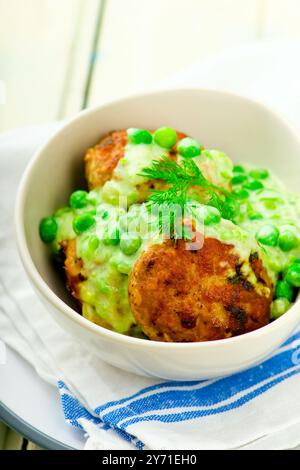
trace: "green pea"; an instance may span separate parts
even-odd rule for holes
[[[39,226],[39,232],[41,240],[45,243],[50,243],[54,241],[56,237],[58,226],[56,219],[53,217],[48,217],[42,219]]]
[[[233,168],[233,172],[236,173],[245,173],[245,170],[243,166],[239,165],[234,165]]]
[[[127,205],[128,207],[138,202],[139,198],[139,196],[138,192],[132,192],[127,195]]]
[[[250,176],[255,179],[266,179],[269,175],[269,171],[266,169],[254,169],[249,172],[249,174]]]
[[[87,236],[80,240],[79,245],[79,247],[80,257],[85,258],[88,260],[92,259],[95,252],[99,245],[99,240],[96,235],[90,235],[92,236]]]
[[[278,298],[286,298],[291,302],[293,298],[293,289],[289,283],[284,280],[280,281],[278,281],[276,287],[275,292],[275,296]]]
[[[88,213],[83,214],[79,215],[73,219],[73,229],[76,234],[79,235],[84,232],[88,230],[95,225],[96,222],[94,216]]]
[[[260,243],[265,245],[275,247],[277,244],[279,235],[279,231],[276,226],[270,225],[265,225],[260,228],[256,234],[256,238]]]
[[[274,200],[267,200],[263,201],[265,208],[269,210],[275,210],[277,209],[277,205],[278,205],[276,201]]]
[[[238,175],[233,176],[232,180],[232,184],[235,185],[241,184],[248,180],[248,177],[246,175],[242,174],[238,174]]]
[[[80,293],[80,297],[81,301],[85,302],[89,304],[94,304],[96,299],[95,298],[95,291],[89,288],[89,284],[83,283],[82,285],[81,283]]]
[[[291,250],[295,248],[299,245],[299,238],[295,232],[291,229],[286,229],[282,230],[279,236],[278,243],[279,246],[282,251],[286,252]]]
[[[54,214],[54,217],[57,218],[58,218],[65,214],[69,212],[71,212],[71,211],[70,207],[61,207],[63,208],[59,208]]]
[[[251,212],[248,214],[248,218],[251,220],[261,220],[263,219],[263,215],[257,212]]]
[[[109,211],[105,210],[103,210],[103,209],[99,211],[99,214],[103,220],[107,220],[108,219],[110,214],[109,215]]]
[[[87,193],[86,200],[88,204],[95,205],[99,202],[99,193],[97,189],[96,189]]]
[[[124,254],[129,256],[135,253],[140,247],[142,242],[141,238],[137,236],[135,237],[128,237],[125,235],[121,237],[120,244],[120,248],[121,250]]]
[[[134,325],[130,328],[129,335],[130,336],[131,336],[142,339],[147,339],[147,338],[139,326],[135,325]]]
[[[185,158],[193,158],[201,154],[201,147],[200,143],[196,141],[196,140],[189,137],[187,137],[179,141],[178,146],[178,150],[179,154]]]
[[[251,190],[249,191],[254,191],[259,190],[264,188],[263,182],[262,184],[261,181],[257,180],[252,180],[254,181],[249,182],[244,185],[244,188]]]
[[[128,163],[128,159],[124,157],[123,157],[119,160],[119,164],[122,166],[126,166]]]
[[[277,273],[280,273],[283,269],[282,261],[281,260],[277,253],[276,255],[272,256],[270,256],[268,262],[270,269]]]
[[[152,137],[151,133],[147,130],[143,129],[131,128],[127,130],[128,138],[129,142],[135,144],[151,144],[152,142]]]
[[[119,244],[120,240],[120,230],[118,226],[116,225],[111,225],[110,227],[106,227],[105,231],[104,232],[103,243],[107,245],[111,245],[115,246]]]
[[[89,237],[88,242],[88,248],[90,253],[93,253],[98,247],[100,242],[99,241],[98,237],[95,235],[93,235]]]
[[[284,298],[279,298],[273,301],[271,305],[271,319],[274,320],[278,318],[284,314],[290,308],[291,304],[288,299],[283,297]]]
[[[108,294],[110,293],[112,289],[103,279],[104,278],[99,277],[95,279],[95,284],[97,288],[100,292],[104,294]]]
[[[122,274],[129,274],[131,270],[132,266],[133,265],[129,262],[120,258],[116,257],[117,258],[112,258],[111,261],[112,266],[117,269],[117,271],[121,273]]]
[[[167,149],[171,148],[176,144],[177,138],[177,134],[175,130],[171,128],[167,127],[161,127],[154,132],[154,141],[160,146]]]
[[[250,194],[249,191],[243,188],[242,189],[233,191],[233,194],[239,199],[243,199],[241,200],[249,198]]]
[[[300,287],[300,264],[296,263],[294,263],[288,268],[285,279],[291,286],[296,287]]]
[[[86,214],[88,214],[94,216],[98,213],[97,212],[96,208],[92,208],[94,209],[88,209],[90,210],[83,212]]]
[[[213,225],[219,223],[221,219],[221,215],[218,209],[214,207],[210,206],[202,206],[198,211],[199,217],[204,220],[203,221],[205,225]]]
[[[71,194],[69,201],[70,206],[75,209],[85,207],[87,204],[87,192],[83,190],[77,190]]]

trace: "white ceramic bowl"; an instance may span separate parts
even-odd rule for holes
[[[62,128],[36,153],[25,173],[19,191],[16,210],[16,228],[19,251],[26,270],[37,292],[56,320],[77,340],[83,342],[87,348],[112,365],[138,374],[159,377],[165,379],[190,380],[210,378],[233,373],[257,363],[267,356],[289,336],[300,320],[300,307],[298,302],[280,319],[256,331],[229,339],[199,343],[167,343],[150,341],[129,337],[107,330],[88,321],[72,309],[72,302],[61,280],[51,265],[47,248],[39,239],[38,228],[40,219],[65,203],[71,191],[78,186],[83,174],[83,156],[86,149],[96,143],[103,134],[113,129],[133,127],[155,128],[167,125],[196,137],[208,148],[218,148],[228,153],[234,161],[251,163],[269,168],[279,175],[291,190],[297,191],[300,171],[300,139],[286,122],[263,105],[235,95],[218,91],[198,89],[177,89],[166,91],[157,91],[116,101],[81,113]]]

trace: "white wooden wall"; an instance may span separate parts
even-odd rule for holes
[[[105,99],[138,90],[163,79],[194,61],[231,46],[266,38],[300,38],[300,0],[0,0],[0,131],[20,126],[62,118],[71,115],[83,107],[98,103]]]

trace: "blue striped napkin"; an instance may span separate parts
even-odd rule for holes
[[[267,435],[295,424],[295,420],[300,423],[300,383],[298,375],[300,371],[300,332],[291,337],[272,356],[259,365],[231,376],[212,380],[193,382],[160,382],[123,395],[119,391],[119,398],[108,402],[102,398],[100,389],[98,406],[89,410],[80,402],[63,381],[58,382],[63,410],[67,421],[74,426],[87,430],[98,448],[107,448],[105,434],[108,433],[110,443],[112,431],[120,438],[138,449],[148,448],[157,449],[179,449],[236,448],[258,441]],[[119,390],[122,390],[122,383],[119,383]]]

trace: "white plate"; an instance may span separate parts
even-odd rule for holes
[[[59,393],[57,388],[46,383],[39,377],[31,366],[15,352],[7,348],[6,364],[0,366],[0,418],[10,426],[31,441],[46,449],[82,449],[84,445],[84,436],[82,432],[72,427],[64,419],[60,403]]]

